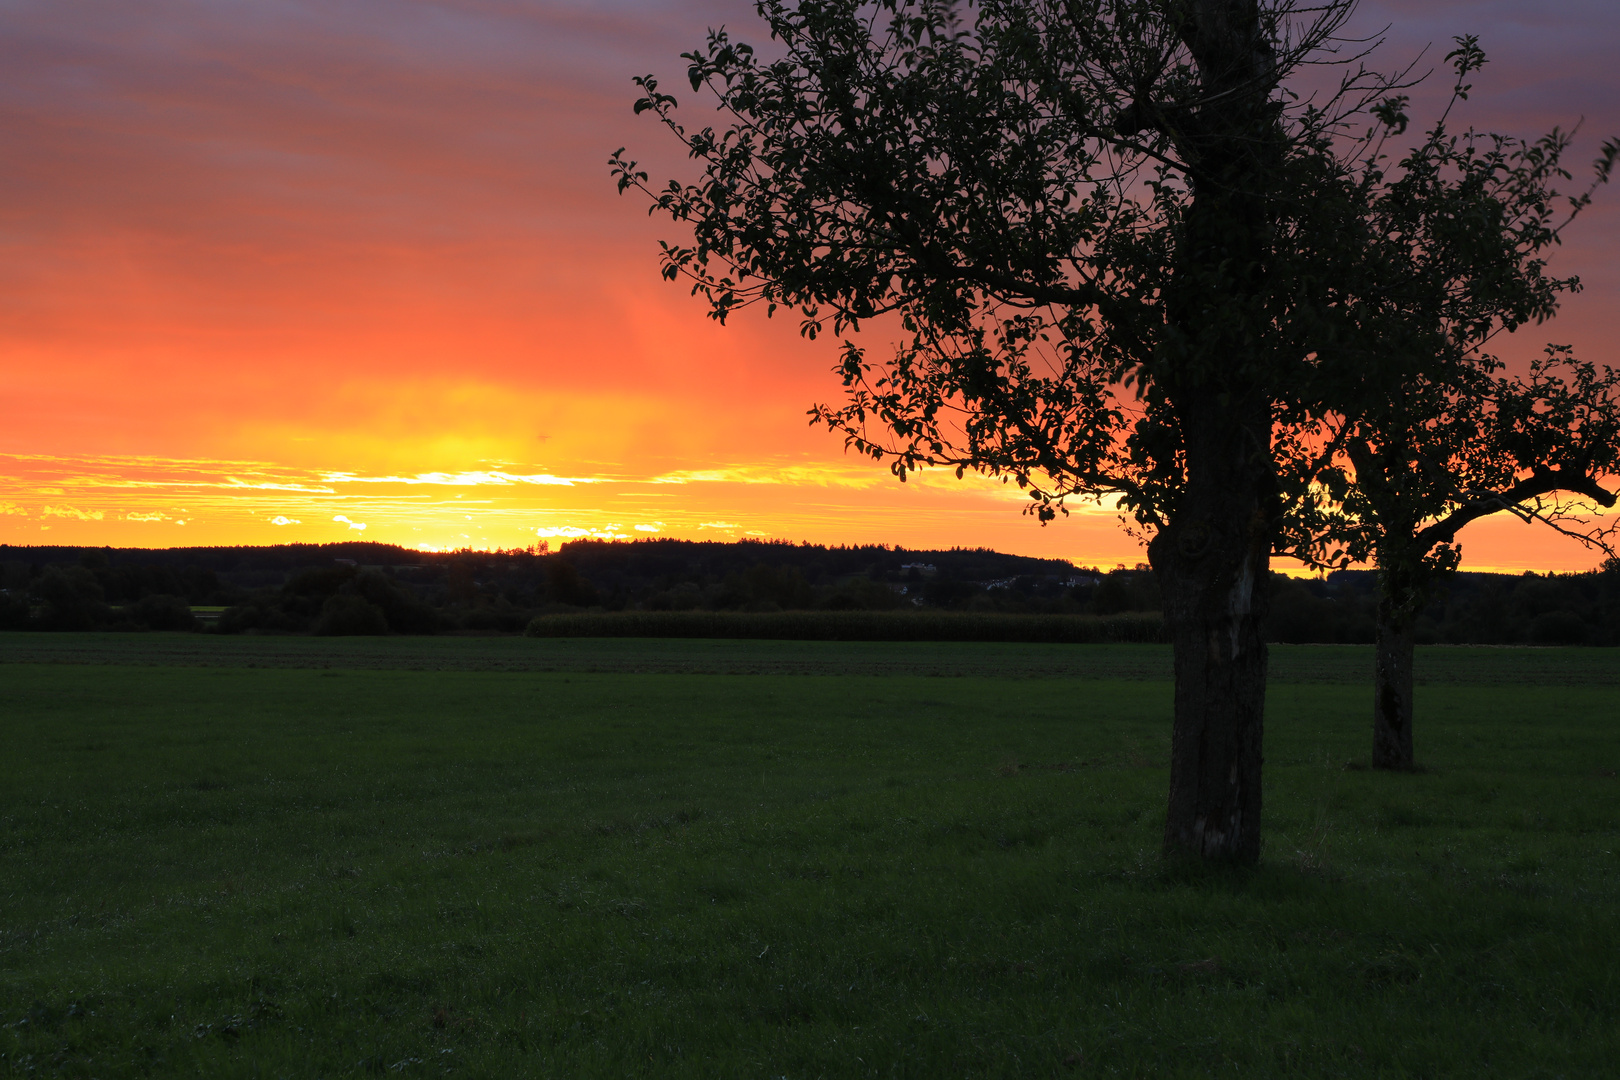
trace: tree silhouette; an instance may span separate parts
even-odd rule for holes
[[[1425,603],[1459,564],[1458,531],[1469,522],[1501,511],[1540,521],[1606,551],[1608,529],[1585,512],[1616,501],[1601,481],[1620,469],[1620,377],[1553,347],[1522,376],[1510,377],[1486,347],[1499,333],[1553,317],[1562,294],[1579,290],[1579,280],[1548,275],[1547,253],[1609,175],[1619,146],[1605,143],[1591,187],[1573,196],[1559,195],[1570,134],[1556,130],[1533,142],[1450,129],[1446,121],[1486,59],[1475,38],[1461,36],[1447,58],[1455,73],[1451,104],[1418,145],[1392,165],[1377,151],[1367,157],[1362,186],[1367,230],[1362,269],[1368,276],[1356,334],[1339,346],[1360,354],[1358,379],[1332,388],[1341,400],[1322,402],[1316,413],[1333,461],[1321,477],[1332,508],[1303,532],[1297,555],[1320,566],[1372,560],[1379,572],[1373,762],[1379,768],[1412,769],[1414,621]],[[1405,132],[1405,97],[1394,96],[1375,109],[1387,136]]]
[[[610,161],[621,190],[641,189],[659,211],[692,228],[692,242],[663,245],[663,276],[688,280],[720,321],[744,304],[796,312],[803,335],[840,335],[846,403],[811,413],[899,476],[937,464],[1012,479],[1031,494],[1030,512],[1048,521],[1070,496],[1115,499],[1147,539],[1175,651],[1175,710],[1166,850],[1251,863],[1260,853],[1261,751],[1267,649],[1261,631],[1272,551],[1311,549],[1325,516],[1316,479],[1337,451],[1321,447],[1322,419],[1365,398],[1365,364],[1383,320],[1367,216],[1372,192],[1348,123],[1388,104],[1401,81],[1369,74],[1351,55],[1336,90],[1313,100],[1285,89],[1302,64],[1334,59],[1351,0],[1312,4],[1290,0],[991,0],[966,8],[934,1],[765,0],[757,6],[774,42],[769,60],[720,29],[687,58],[690,86],[716,95],[723,125],[689,129],[677,120],[676,101],[648,75],[636,111],[651,111],[685,144],[703,177],[658,188],[621,150]],[[902,340],[891,359],[870,361],[858,331],[874,319]],[[1444,381],[1446,356],[1420,365]]]
[[[1380,769],[1413,769],[1413,682],[1414,622],[1422,607],[1460,564],[1459,530],[1470,522],[1495,513],[1510,513],[1526,521],[1539,521],[1611,555],[1614,526],[1590,515],[1597,506],[1612,507],[1617,499],[1602,481],[1620,471],[1620,372],[1575,360],[1566,348],[1553,348],[1523,376],[1490,376],[1460,390],[1404,385],[1387,399],[1387,410],[1367,419],[1345,443],[1349,465],[1338,482],[1341,515],[1332,531],[1348,559],[1375,562],[1379,573],[1375,678],[1373,764]]]

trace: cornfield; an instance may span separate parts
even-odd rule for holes
[[[1165,639],[1161,616],[1149,612],[1108,616],[951,612],[811,611],[742,612],[738,611],[622,611],[539,615],[527,625],[526,634],[532,637],[616,637],[765,639],[855,641],[956,641],[1077,643],[1163,643]]]

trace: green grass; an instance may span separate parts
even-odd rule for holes
[[[1369,743],[1366,649],[1278,649],[1267,720],[1267,853],[1259,871],[1208,874],[1160,862],[1170,696],[1162,647],[392,639],[364,641],[0,634],[0,1075],[127,1076],[1087,1076],[1589,1076],[1607,1073],[1620,1050],[1620,865],[1616,654],[1597,650],[1420,650],[1419,776],[1350,769]]]
[[[1161,681],[1171,678],[1171,650],[1158,645],[1096,644],[1081,648],[1063,644],[988,642],[854,642],[809,640],[609,639],[448,636],[316,638],[304,636],[228,636],[164,633],[76,633],[0,632],[0,663],[417,670],[611,672],[620,673],[988,676]],[[1436,646],[1417,649],[1416,673],[1418,684],[1515,685],[1620,685],[1620,650],[1599,648],[1514,648]],[[1354,684],[1370,691],[1373,657],[1371,646],[1275,646],[1271,647],[1272,682]]]

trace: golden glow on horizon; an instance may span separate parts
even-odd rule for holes
[[[0,543],[151,547],[330,542],[357,538],[424,550],[503,549],[581,539],[779,539],[828,543],[877,543],[917,548],[979,545],[1104,567],[1137,564],[1146,555],[1122,529],[1116,512],[1098,506],[1071,506],[1071,515],[1043,528],[1017,510],[1027,499],[1013,486],[973,475],[959,481],[946,470],[926,471],[902,486],[876,465],[854,460],[765,462],[653,475],[621,473],[566,477],[515,462],[487,463],[487,468],[376,474],[339,470],[301,470],[267,462],[103,456],[0,455]],[[1473,523],[1463,534],[1466,569],[1508,572],[1592,569],[1600,557],[1546,529],[1500,516]]]
[[[854,469],[848,463],[778,462],[654,475],[623,473],[564,478],[545,471],[519,471],[511,462],[495,468],[380,475],[334,470],[299,470],[268,463],[226,460],[0,455],[0,484],[9,542],[169,546],[181,544],[320,542],[356,537],[423,548],[510,547],[580,538],[621,539],[656,536],[707,538],[771,537],[842,542],[853,521],[870,521],[858,541],[928,546],[920,535],[953,521],[1004,535],[1016,531],[1045,550],[1060,542],[1071,558],[1077,530],[1091,537],[1098,529],[1039,529],[1015,512],[1024,499],[1014,487],[976,477],[962,483],[945,473],[924,474],[903,487],[878,469]],[[1113,515],[1095,509],[1074,515],[1073,523],[1098,518],[1103,549],[1135,551],[1129,540],[1116,534]],[[38,500],[41,491],[58,492],[50,503]]]

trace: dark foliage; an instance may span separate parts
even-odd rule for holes
[[[1416,617],[1416,639],[1419,644],[1558,645],[1620,646],[1620,562],[1611,561],[1602,570],[1586,573],[1511,576],[1499,574],[1459,573],[1450,578]],[[1340,571],[1319,579],[1300,580],[1274,575],[1271,612],[1267,627],[1269,640],[1286,643],[1369,644],[1374,640],[1378,587],[1374,571]]]
[[[40,603],[37,613],[33,613],[33,622],[39,629],[67,631],[90,630],[107,621],[110,611],[104,600],[104,592],[94,573],[83,566],[53,566],[48,567],[30,591]]]
[[[142,597],[134,604],[125,609],[130,618],[139,626],[152,631],[189,631],[198,629],[198,621],[184,597],[163,593],[154,593]]]
[[[551,595],[557,602],[572,606],[592,606],[599,602],[598,594],[589,581],[585,580],[571,562],[559,555],[548,562],[546,579]]]
[[[388,621],[382,609],[355,592],[337,592],[327,598],[313,626],[313,633],[319,636],[340,636],[383,635],[389,632]]]
[[[662,539],[621,543],[591,541],[568,544],[557,555],[522,551],[429,553],[376,544],[156,551],[7,548],[0,551],[0,629],[216,630],[223,633],[521,633],[535,619],[585,613],[875,613],[900,618],[943,612],[991,616],[1132,617],[1161,610],[1158,582],[1145,566],[1101,571],[981,549],[918,551],[878,546],[836,547],[775,542],[692,542]],[[1459,574],[1422,610],[1417,623],[1419,643],[1620,645],[1620,563],[1601,571],[1562,575]],[[1285,643],[1371,643],[1377,584],[1372,571],[1341,571],[1310,580],[1274,575],[1266,638]],[[168,581],[201,582],[207,592],[124,591],[133,580],[154,589]],[[198,596],[229,607],[211,623],[198,621],[190,608]],[[1055,630],[1040,640],[1084,640]],[[376,562],[350,566],[358,554]],[[905,640],[908,629],[883,631]]]
[[[410,587],[392,579],[382,568],[361,569],[345,561],[329,566],[298,571],[278,592],[262,591],[250,604],[228,610],[221,619],[222,632],[238,632],[256,629],[272,631],[308,631],[320,635],[349,635],[399,633],[416,634],[433,633],[450,625],[444,617]]]

